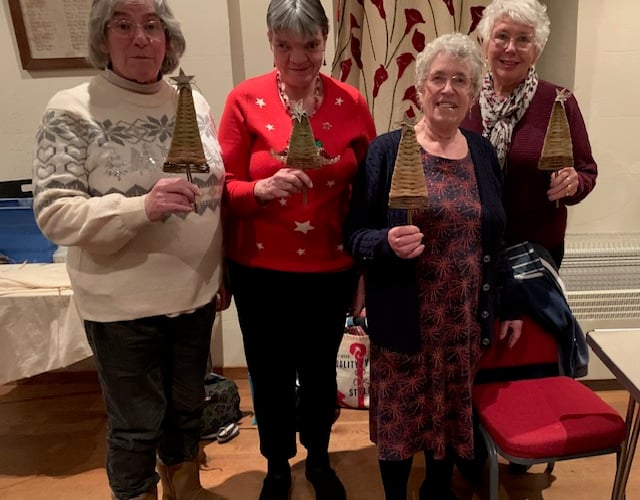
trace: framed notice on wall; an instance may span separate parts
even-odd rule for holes
[[[91,67],[86,59],[87,53],[87,24],[92,0],[8,0],[10,12],[20,56],[22,67],[27,70],[49,70],[83,68]]]

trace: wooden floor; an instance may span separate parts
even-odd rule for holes
[[[105,445],[105,418],[99,388],[93,373],[47,374],[16,383],[0,386],[0,500],[107,500],[110,495],[104,469]],[[252,424],[251,399],[246,378],[238,381],[245,415],[240,424],[240,435],[227,443],[203,442],[203,485],[219,495],[220,499],[237,500],[255,500],[258,496],[265,470],[265,463],[259,453],[256,427]],[[500,500],[606,500],[610,497],[615,465],[614,455],[557,463],[552,475],[545,475],[543,465],[539,465],[523,476],[510,476],[505,467],[501,468]],[[333,429],[331,445],[331,459],[347,490],[349,500],[374,500],[383,498],[374,449],[368,438],[368,424],[366,411],[344,410]],[[293,461],[293,500],[314,500],[312,486],[304,479],[304,451],[300,451]],[[486,483],[473,487],[454,472],[454,488],[462,500],[487,500]],[[627,394],[622,391],[604,391],[599,394],[623,415],[626,410]],[[417,490],[424,474],[424,463],[417,456],[410,481],[410,500],[417,499]],[[636,459],[627,490],[627,500],[640,499],[640,469]]]

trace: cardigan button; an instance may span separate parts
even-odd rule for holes
[[[487,263],[491,261],[491,256],[489,255],[485,255],[483,258],[483,262]]]
[[[481,342],[483,346],[488,346],[490,343],[490,339],[486,338],[483,338]]]
[[[482,290],[486,292],[487,291],[489,291],[491,287],[490,286],[490,285],[486,283],[482,286]]]
[[[484,320],[485,319],[489,317],[489,312],[487,311],[482,311],[481,316]]]

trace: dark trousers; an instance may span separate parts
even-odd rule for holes
[[[204,378],[209,350],[211,333],[215,312],[214,306],[210,304],[190,313],[175,317],[157,316],[128,321],[105,323],[85,321],[85,329],[95,360],[106,408],[108,431],[107,472],[111,489],[119,499],[133,498],[152,489],[159,479],[155,471],[156,453],[165,464],[170,465],[187,461],[197,455],[204,395]]]
[[[355,273],[351,271],[335,273],[287,273],[243,266],[230,262],[229,266],[230,278],[243,337],[245,355],[253,387],[254,407],[257,421],[262,455],[275,462],[283,461],[296,455],[296,375],[299,381],[299,429],[301,442],[311,452],[327,452],[330,433],[335,414],[337,390],[336,381],[336,362],[337,352],[343,333],[345,320],[355,288]]]

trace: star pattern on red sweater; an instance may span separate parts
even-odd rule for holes
[[[294,221],[296,227],[293,231],[300,232],[306,235],[308,232],[314,230],[315,228],[312,224],[311,226],[310,220],[308,220],[304,222],[300,222]]]

